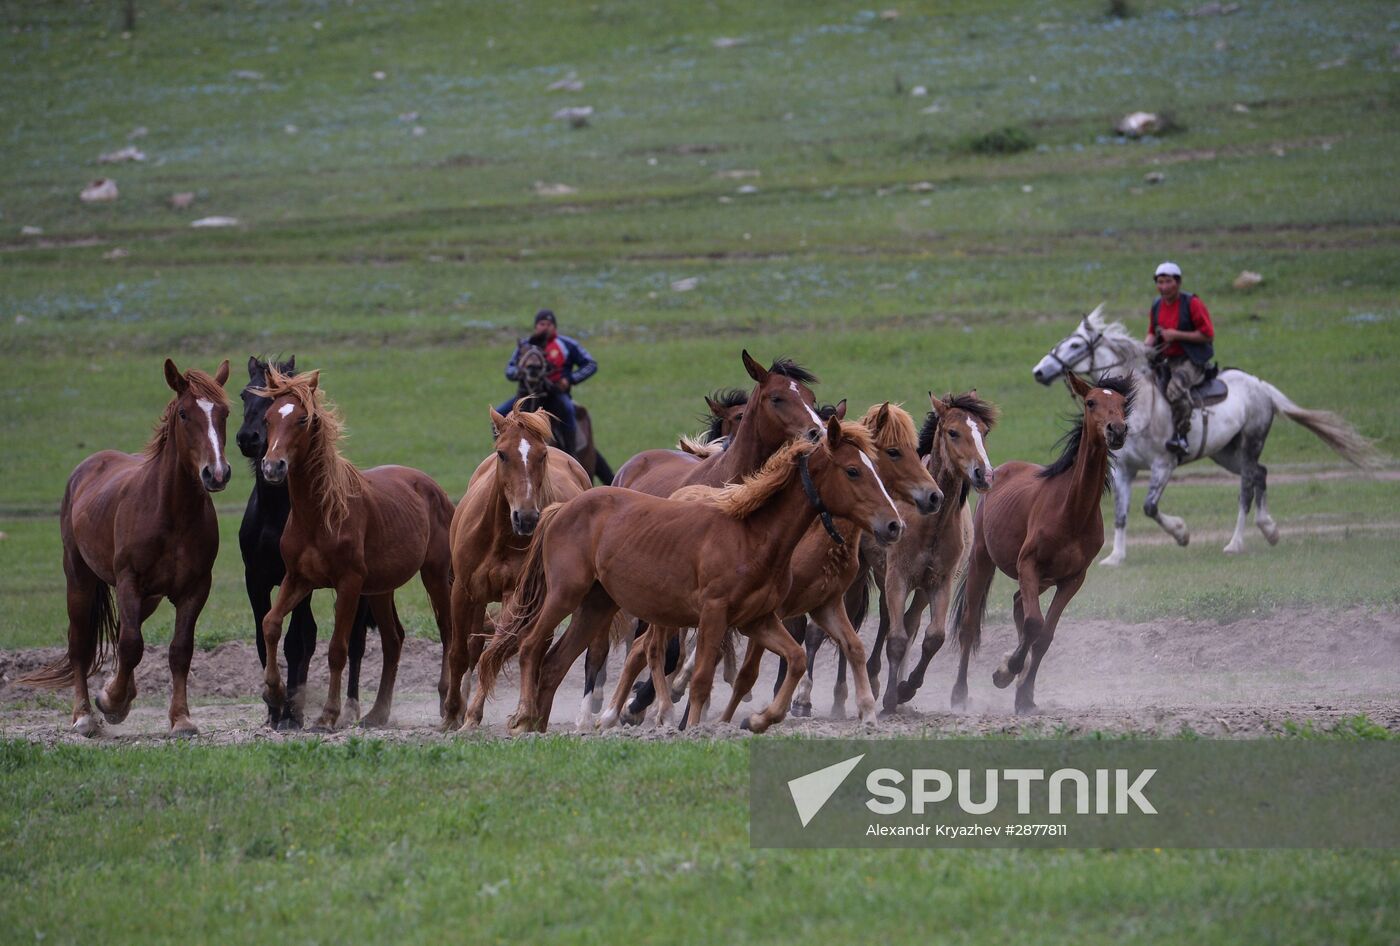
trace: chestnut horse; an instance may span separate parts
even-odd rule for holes
[[[993,675],[993,685],[1004,689],[1025,669],[1015,695],[1016,713],[1035,712],[1034,689],[1040,662],[1052,642],[1062,612],[1082,584],[1105,538],[1100,503],[1111,468],[1110,451],[1121,448],[1126,438],[1134,393],[1133,381],[1126,377],[1103,377],[1092,383],[1071,372],[1066,376],[1070,389],[1082,406],[1082,417],[1066,435],[1061,455],[1049,466],[1013,461],[997,467],[992,488],[977,505],[969,568],[955,594],[954,623],[959,629],[960,664],[951,699],[955,710],[966,708],[968,662],[979,643],[989,586],[998,568],[1019,584],[1013,599],[1013,614],[1020,642]],[[1055,586],[1054,598],[1043,617],[1038,597],[1049,587]]]
[[[809,614],[818,627],[836,643],[847,660],[864,667],[865,648],[847,615],[844,595],[858,574],[861,538],[867,534],[858,521],[835,519],[830,532],[823,521],[812,523],[791,559],[791,588],[777,612],[784,619]],[[943,493],[917,455],[917,434],[912,418],[899,406],[886,402],[869,408],[859,423],[868,430],[875,449],[875,469],[892,496],[914,506],[921,518],[935,512],[943,502]],[[751,690],[759,671],[763,648],[751,641],[721,720],[731,721],[739,703]],[[875,722],[875,698],[864,675],[856,673],[857,706],[862,722]],[[663,726],[669,707],[663,694],[656,724]],[[620,689],[613,713],[620,713],[625,692]]]
[[[908,702],[921,686],[928,665],[945,641],[948,609],[954,584],[965,569],[967,548],[971,545],[972,525],[967,500],[971,490],[986,494],[995,480],[984,442],[998,416],[998,409],[977,397],[975,390],[959,395],[949,394],[943,401],[929,394],[932,408],[919,435],[918,450],[945,494],[956,497],[939,515],[916,520],[898,543],[885,550],[866,547],[880,594],[880,625],[868,671],[875,686],[880,669],[879,648],[885,642],[890,667],[889,684],[883,691],[883,713],[894,713],[898,703]],[[931,606],[930,620],[925,630],[920,660],[906,682],[901,680],[909,646],[916,638],[922,613]],[[905,603],[912,590],[914,599],[906,610]]]
[[[591,480],[584,468],[570,455],[550,445],[552,421],[548,414],[523,412],[516,408],[507,416],[491,410],[492,429],[495,440],[493,453],[478,466],[452,519],[450,540],[454,578],[451,591],[452,640],[446,701],[444,707],[444,731],[463,725],[462,688],[481,654],[487,635],[484,631],[487,603],[501,601],[507,608],[523,565],[530,535],[535,531],[542,509],[572,498],[590,488]],[[478,689],[466,714],[472,725],[481,723],[485,695]]]
[[[480,684],[490,688],[508,652],[499,642],[520,635],[520,706],[508,723],[513,733],[546,729],[555,690],[583,648],[606,629],[619,608],[659,627],[699,627],[689,724],[694,725],[708,698],[718,653],[727,628],[734,627],[787,658],[794,672],[771,705],[746,719],[747,727],[760,732],[784,717],[805,658],[774,613],[790,590],[792,554],[821,512],[852,519],[887,541],[896,540],[904,525],[874,466],[869,434],[862,426],[831,420],[820,442],[795,441],[776,453],[757,474],[740,484],[716,490],[705,502],[662,499],[625,489],[599,488],[545,512],[532,544],[510,618],[481,658]],[[544,655],[557,625],[572,611],[577,611],[567,631]],[[653,660],[653,673],[662,680],[661,667]]]
[[[262,475],[261,464],[267,445],[266,412],[272,401],[253,392],[267,385],[268,362],[251,355],[248,363],[249,381],[241,393],[244,410],[243,422],[235,438],[240,452],[249,459],[255,481],[239,531],[239,543],[244,565],[245,585],[254,618],[254,636],[261,666],[267,665],[261,622],[272,606],[272,591],[286,575],[279,545],[290,510],[290,498],[285,484],[271,485]],[[284,654],[287,664],[287,698],[281,710],[269,710],[269,725],[279,729],[301,729],[303,722],[304,686],[315,649],[317,629],[309,594],[292,612],[290,630],[285,639]],[[348,704],[358,707],[360,671],[368,625],[372,623],[367,601],[362,598],[349,643]],[[295,356],[274,366],[285,376],[295,375]]]
[[[318,388],[319,372],[289,378],[270,368],[267,387],[254,392],[273,400],[266,413],[268,445],[262,464],[263,475],[273,484],[287,483],[292,508],[280,543],[286,570],[277,598],[262,624],[267,656],[263,697],[270,709],[280,706],[285,696],[276,656],[284,617],[316,587],[336,589],[335,624],[328,655],[331,684],[316,729],[334,729],[341,720],[341,678],[346,663],[348,643],[361,595],[368,596],[383,648],[383,666],[375,702],[364,720],[365,725],[387,725],[403,634],[394,613],[393,591],[419,572],[432,605],[445,651],[439,693],[446,696],[446,655],[450,644],[449,587],[451,561],[448,536],[454,507],[444,491],[425,473],[396,465],[361,471],[338,453],[343,421]]]
[[[142,455],[103,451],[87,457],[71,474],[59,512],[69,621],[67,655],[19,681],[42,688],[73,687],[73,730],[84,736],[96,735],[100,727],[91,710],[87,678],[115,647],[116,673],[94,700],[109,724],[124,721],[136,695],[134,672],[145,650],[140,627],[165,597],[176,607],[175,624],[169,654],[173,690],[169,707],[170,735],[191,736],[198,732],[189,715],[187,687],[196,623],[209,594],[219,542],[218,520],[209,494],[225,489],[232,473],[224,452],[229,402],[223,388],[230,371],[225,359],[212,377],[196,369],[181,373],[169,358],[164,363],[165,382],[175,392]],[[110,589],[116,587],[115,615]]]

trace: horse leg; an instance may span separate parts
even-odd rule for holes
[[[591,730],[602,707],[602,696],[607,677],[607,663],[610,651],[610,642],[605,635],[590,642],[585,653],[584,688],[580,704],[576,727],[581,731]]]
[[[931,612],[929,622],[925,629],[920,658],[907,680],[899,685],[899,703],[909,702],[922,686],[928,665],[946,641],[946,621],[953,575],[951,573],[943,577],[935,589],[931,601]],[[922,590],[916,593],[916,599],[927,593]]]
[[[1108,566],[1120,565],[1126,558],[1126,530],[1131,498],[1132,483],[1137,472],[1121,461],[1112,469],[1111,481],[1114,503],[1114,532],[1113,551],[1099,563]]]
[[[334,629],[328,651],[329,682],[327,696],[316,724],[310,728],[314,731],[334,731],[340,720],[341,708],[341,683],[348,656],[348,642],[355,615],[358,609],[363,576],[347,572],[336,586]],[[388,647],[387,639],[393,636],[393,624],[391,620],[388,631],[381,625],[381,641]],[[384,654],[386,674],[389,666],[389,653]]]
[[[612,703],[599,719],[598,725],[601,730],[615,727],[623,715],[629,692],[643,668],[647,667],[653,639],[664,635],[664,629],[656,629],[648,627],[634,641],[628,652],[613,695]]]
[[[144,602],[132,579],[119,579],[116,593],[119,630],[116,674],[96,696],[97,707],[104,715],[108,723],[119,724],[128,716],[136,692],[134,672],[144,653],[144,642],[140,631]]]
[[[1161,498],[1177,465],[1174,457],[1168,455],[1156,457],[1152,465],[1148,490],[1144,505],[1144,513],[1172,536],[1179,546],[1189,545],[1189,532],[1182,518],[1161,513],[1159,507]]]
[[[359,694],[360,675],[365,651],[368,627],[373,623],[382,635],[383,630],[374,619],[370,601],[362,595],[348,644],[347,683],[347,696],[341,722],[342,726],[352,725],[360,720],[361,713]],[[396,609],[390,604],[395,620],[395,634],[401,646],[407,636],[397,616]],[[309,669],[311,654],[307,653],[300,682],[305,684]],[[300,718],[304,701],[304,695],[298,701],[298,718]],[[314,636],[310,643],[314,651]]]
[[[679,629],[659,629],[646,641],[645,653],[649,670],[652,675],[665,681],[665,661],[670,649],[668,640],[675,640],[679,635]],[[675,703],[670,685],[664,685],[656,691],[657,710],[655,723],[656,729],[662,729],[672,726]]]
[[[449,611],[452,630],[448,647],[448,677],[440,697],[443,722],[442,729],[445,733],[459,728],[463,722],[463,703],[466,697],[463,691],[463,683],[469,676],[474,660],[469,660],[469,642],[480,634],[485,618],[485,607],[470,597],[465,577],[453,583],[450,590]]]
[[[266,581],[261,573],[248,567],[245,571],[245,588],[254,617],[255,627],[254,637],[261,667],[266,667],[266,656],[265,645],[261,633],[261,624],[272,603],[271,594],[272,584]],[[276,723],[274,718],[269,722]]]
[[[995,575],[995,567],[980,537],[974,534],[973,548],[962,588],[962,596],[956,617],[958,627],[960,656],[959,669],[951,695],[950,704],[954,711],[961,712],[966,710],[968,689],[967,678],[971,655],[980,640],[985,603],[989,588]]]
[[[769,705],[759,712],[751,715],[742,722],[742,728],[761,734],[775,723],[782,721],[785,717],[798,681],[806,670],[804,649],[792,638],[776,615],[770,615],[743,631],[752,639],[751,647],[771,649],[786,659],[790,672],[786,678],[780,691]]]
[[[1256,512],[1255,523],[1271,546],[1277,544],[1279,540],[1279,533],[1276,523],[1268,512],[1266,499],[1267,483],[1267,468],[1256,462],[1253,477],[1255,506]]]
[[[848,694],[847,685],[847,677],[848,661],[844,653],[838,650],[837,661],[837,672],[835,681],[833,685],[833,703],[831,713],[832,718],[843,719],[847,716],[845,706]]]
[[[655,699],[655,687],[659,685],[658,681],[649,678],[634,685],[633,698],[619,718],[624,724],[633,725],[639,723],[644,716],[646,709]],[[650,625],[645,621],[637,619],[634,626],[634,644],[646,634]],[[667,642],[667,658],[668,672],[672,672],[679,661],[679,651],[674,658],[671,654],[672,644]]]
[[[549,650],[540,668],[538,686],[536,732],[546,732],[555,692],[580,654],[600,637],[607,638],[613,617],[620,610],[600,584],[595,584],[573,614],[568,630]]]
[[[453,626],[451,616],[451,561],[444,544],[441,556],[430,556],[418,573],[428,595],[438,629],[442,650],[439,681],[439,711],[442,716],[445,706],[449,673],[449,657],[453,639]]]
[[[1019,604],[1024,615],[1023,622],[1018,622],[1021,630],[1018,646],[1005,657],[1001,665],[993,674],[993,684],[998,688],[1006,688],[1020,673],[1031,646],[1040,635],[1044,626],[1044,618],[1040,610],[1039,597],[1041,589],[1040,580],[1035,561],[1030,556],[1025,556],[1018,562]]]
[[[69,621],[68,640],[68,655],[73,684],[72,729],[84,737],[96,735],[100,728],[99,720],[93,715],[87,679],[97,658],[105,619],[110,619],[112,605],[108,588],[85,563],[76,549],[64,549],[64,565],[66,584],[66,602]]]
[[[889,630],[886,646],[889,666],[887,684],[883,691],[881,716],[890,716],[897,712],[898,700],[898,685],[903,675],[910,634],[905,618],[905,608],[908,590],[905,576],[895,567],[890,567],[886,573],[884,585],[888,593],[882,597],[882,625],[888,624]]]
[[[1237,519],[1232,537],[1223,550],[1227,554],[1238,554],[1244,551],[1244,535],[1254,492],[1254,484],[1250,469],[1246,468],[1241,474],[1240,481],[1238,511]]]
[[[866,657],[863,644],[855,627],[851,623],[842,599],[838,597],[821,605],[811,613],[823,634],[814,634],[809,631],[809,653],[815,653],[815,648],[810,647],[810,638],[830,636],[839,649],[843,667],[848,664],[852,667],[855,680],[857,712],[861,721],[868,726],[874,726],[876,719],[876,707],[875,698],[868,676],[863,672],[866,665]]]
[[[879,592],[879,602],[878,606],[879,624],[876,637],[867,662],[867,673],[873,693],[878,697],[881,691],[880,672],[882,667],[881,656],[890,628],[890,617],[885,590],[885,577],[882,569],[875,569],[874,582]]]
[[[686,691],[694,674],[698,634],[687,634],[684,629],[677,629],[671,636],[666,652],[666,661],[664,667],[667,675],[664,679],[671,693],[672,700],[677,701]],[[681,661],[681,650],[685,649],[685,661]]]
[[[194,636],[197,620],[209,595],[212,576],[206,576],[202,584],[193,589],[189,595],[174,603],[176,610],[174,630],[168,652],[168,658],[172,681],[172,695],[169,707],[170,735],[176,737],[196,736],[199,731],[190,718],[187,691],[188,675],[194,648]]]
[[[284,619],[312,590],[311,585],[289,571],[283,578],[278,591],[278,595],[271,608],[262,620],[261,631],[267,656],[264,679],[263,698],[271,713],[281,711],[285,698],[285,690],[281,679],[277,656],[279,643]]]
[[[394,605],[393,592],[385,594],[373,596],[368,603],[379,629],[383,659],[380,678],[375,701],[369,713],[363,718],[362,725],[367,728],[388,726],[394,689],[403,642]],[[362,602],[357,602],[357,619]]]
[[[1044,625],[1032,642],[1030,663],[1015,693],[1015,709],[1017,714],[1027,714],[1036,712],[1034,700],[1034,687],[1039,666],[1054,637],[1058,622],[1063,611],[1084,581],[1085,573],[1081,572],[1058,584],[1052,601],[1046,615]]]
[[[764,649],[754,638],[748,640],[743,662],[736,675],[730,699],[721,717],[721,721],[727,723],[731,721],[744,694],[751,691],[759,673]]]
[[[303,723],[304,685],[309,674],[309,664],[315,649],[316,627],[311,607],[311,596],[307,595],[291,612],[289,629],[284,642],[284,655],[287,666],[286,697],[276,720],[269,720],[276,729],[300,729]]]
[[[719,602],[702,608],[696,634],[695,669],[690,684],[690,699],[685,721],[686,727],[693,727],[701,722],[712,691],[714,673],[723,639],[728,630],[728,623],[725,605]]]
[[[804,646],[804,651],[807,661],[807,669],[798,684],[790,711],[794,717],[811,717],[811,694],[813,686],[813,676],[812,667],[817,646],[814,641],[821,638],[822,634],[809,633],[809,618],[804,614],[783,621],[785,627],[793,638]]]

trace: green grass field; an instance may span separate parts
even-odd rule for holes
[[[0,2],[0,603],[0,648],[60,644],[64,625],[56,511],[69,470],[97,448],[138,449],[166,399],[161,359],[209,369],[227,356],[238,380],[249,353],[295,353],[345,410],[354,461],[419,465],[457,495],[490,442],[485,408],[511,393],[500,371],[535,309],[549,305],[600,360],[601,372],[579,391],[612,463],[696,429],[704,392],[745,382],[738,351],[792,356],[821,375],[821,400],[902,401],[918,412],[927,392],[974,387],[1005,410],[988,446],[993,459],[1048,459],[1070,400],[1032,383],[1029,368],[1097,302],[1140,331],[1160,258],[1177,259],[1215,316],[1221,361],[1268,377],[1300,404],[1342,412],[1389,457],[1400,453],[1400,192],[1392,184],[1400,130],[1400,21],[1390,3],[1251,2],[1230,16],[1186,16],[1198,4],[1131,0],[1122,20],[1096,1],[900,3],[896,19],[841,4],[231,3],[138,0],[138,29],[122,35],[119,4]],[[550,738],[505,744],[180,747],[101,752],[0,743],[1,941],[240,941],[287,935],[316,940],[676,941],[838,939],[1395,942],[1395,860],[1390,854],[1214,852],[776,853],[746,847],[746,762],[739,744],[594,742]],[[1214,540],[1132,546],[1125,569],[1093,571],[1073,612],[1132,621],[1317,606],[1397,607],[1396,482],[1355,476],[1271,486],[1284,543],[1270,550],[1252,529],[1246,556],[1227,560]],[[219,504],[224,539],[201,645],[250,635],[235,533],[251,475],[241,466]],[[1184,484],[1163,505],[1211,535],[1234,525],[1235,487]],[[1280,420],[1264,457],[1276,475],[1338,465],[1311,435]],[[1137,142],[1117,138],[1112,124],[1136,109],[1172,112],[1179,130]],[[973,139],[1009,125],[1034,142],[1018,154],[975,154]],[[82,205],[77,191],[103,174],[119,182],[116,204]],[[408,589],[400,606],[413,633],[432,626],[420,589]],[[97,155],[132,143],[147,161],[99,167]],[[558,108],[593,106],[586,129],[551,119]],[[168,607],[147,625],[148,641],[169,639]],[[1129,538],[1158,535],[1136,502]],[[209,214],[237,217],[232,229],[190,229]],[[1253,291],[1231,288],[1242,269],[1265,275]],[[195,192],[193,209],[170,209],[173,192]],[[545,197],[536,184],[566,184],[574,193]],[[583,90],[546,89],[574,72]]]

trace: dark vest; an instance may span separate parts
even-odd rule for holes
[[[1212,340],[1208,340],[1204,343],[1179,342],[1189,359],[1195,364],[1203,366],[1210,363],[1214,356]],[[1184,292],[1179,294],[1177,330],[1187,332],[1196,330],[1190,315],[1190,303],[1194,297]],[[1154,326],[1160,328],[1158,317],[1161,301],[1160,297],[1152,303],[1151,312]]]

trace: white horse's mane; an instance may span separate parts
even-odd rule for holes
[[[1104,344],[1114,356],[1126,366],[1133,368],[1147,368],[1149,349],[1139,338],[1134,336],[1121,321],[1105,322],[1103,315],[1104,304],[1102,303],[1084,318],[1083,325],[1091,332],[1100,334]]]

